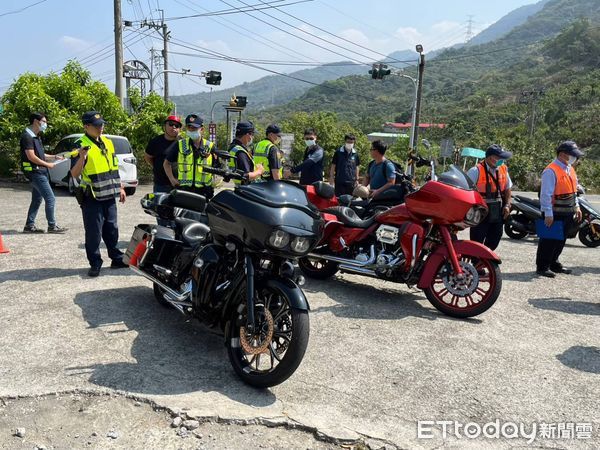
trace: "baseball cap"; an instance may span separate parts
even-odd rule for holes
[[[87,111],[89,112],[85,112],[82,116],[82,122],[84,125],[88,125],[99,126],[105,124],[106,122],[102,117],[100,113],[96,111]]]
[[[273,133],[277,135],[280,135],[281,133],[281,129],[278,125],[274,124],[270,124],[267,128],[266,130],[266,134]]]
[[[501,159],[505,159],[503,160],[509,159],[512,157],[512,153],[503,149],[500,145],[496,144],[492,144],[487,148],[486,153],[486,157],[493,156],[497,156]]]
[[[203,126],[203,119],[196,113],[191,113],[185,118],[185,122],[186,126],[191,126],[197,128],[199,128]]]
[[[247,121],[249,122],[239,122],[236,126],[236,134],[245,134],[249,133],[254,132],[254,127],[252,123],[252,122]]]
[[[175,122],[180,124],[181,126],[181,120],[179,116],[175,115],[169,115],[165,120],[164,122]]]
[[[574,141],[569,140],[563,142],[558,146],[556,150],[557,154],[560,152],[563,152],[575,157],[579,158],[585,155],[584,154],[580,149],[579,149],[577,145]]]

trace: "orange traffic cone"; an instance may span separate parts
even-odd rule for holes
[[[4,246],[2,235],[0,232],[0,254],[3,253],[8,253],[10,252],[8,248]]]

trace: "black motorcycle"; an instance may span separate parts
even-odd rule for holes
[[[504,229],[505,233],[512,239],[522,239],[529,235],[536,235],[535,221],[542,218],[539,199],[533,199],[523,196],[517,195],[512,198],[511,213],[505,222]],[[581,243],[589,247],[596,247],[600,246],[600,215],[585,197],[585,190],[582,186],[578,186],[577,192],[579,205],[582,212],[582,220],[577,229],[579,239]]]
[[[153,282],[155,297],[161,305],[174,307],[184,314],[195,317],[213,327],[219,327],[223,332],[230,362],[238,376],[248,384],[258,387],[269,387],[281,383],[294,373],[303,358],[309,339],[309,305],[298,284],[303,282],[294,260],[309,253],[319,241],[322,224],[319,213],[309,204],[305,192],[295,184],[283,180],[239,186],[217,193],[208,204],[202,195],[177,190],[143,199],[144,210],[174,223],[173,228],[143,224],[136,227],[125,256],[131,269]],[[223,176],[226,181],[243,178],[240,174],[226,169],[203,168],[209,172]],[[204,218],[197,221],[175,214],[180,209],[195,212]]]

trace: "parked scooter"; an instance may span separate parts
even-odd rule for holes
[[[237,375],[248,384],[258,387],[276,386],[292,375],[301,362],[307,347],[309,335],[308,303],[299,285],[304,281],[293,263],[297,258],[308,254],[319,241],[322,220],[309,203],[305,191],[295,184],[283,180],[242,186],[218,192],[208,204],[203,196],[177,190],[145,200],[142,204],[147,212],[175,223],[174,229],[157,225],[141,224],[136,227],[125,255],[131,270],[153,282],[155,297],[161,305],[174,307],[182,313],[223,330],[229,359]],[[226,181],[245,178],[238,173],[223,169],[204,167],[207,172],[223,176]],[[207,219],[199,221],[174,215],[177,208],[196,212]]]
[[[341,206],[322,207],[322,214],[326,222],[324,233],[319,245],[308,255],[299,260],[300,267],[307,276],[319,279],[329,278],[340,270],[416,286],[423,290],[433,306],[447,315],[464,318],[481,314],[492,306],[500,294],[502,282],[499,266],[500,260],[496,254],[480,243],[456,239],[455,232],[480,223],[488,212],[486,204],[467,175],[455,166],[451,166],[450,170],[440,175],[437,181],[428,181],[418,190],[406,196],[404,204],[398,205],[365,220],[360,219],[352,208]],[[314,198],[317,194],[308,190],[309,198],[313,204],[324,206],[323,198]]]
[[[518,195],[513,197],[511,207],[511,212],[505,223],[504,229],[506,234],[513,239],[522,239],[529,235],[536,235],[535,221],[542,218],[539,199],[533,199]],[[591,204],[585,196],[585,189],[580,185],[577,190],[578,201],[582,214],[582,220],[578,228],[578,236],[581,243],[589,247],[596,247],[600,246],[600,214]]]

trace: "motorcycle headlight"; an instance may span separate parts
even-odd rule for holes
[[[311,240],[305,237],[296,237],[292,240],[291,247],[292,251],[299,254],[304,253],[310,248]]]
[[[269,245],[274,248],[279,249],[283,249],[289,244],[290,240],[290,234],[282,230],[273,231],[268,240]]]
[[[471,226],[475,226],[482,222],[487,212],[486,208],[479,206],[474,206],[469,209],[466,215],[464,221],[467,224]]]

